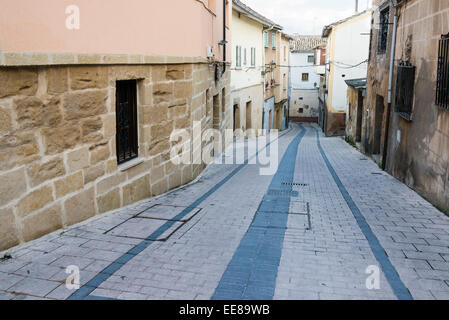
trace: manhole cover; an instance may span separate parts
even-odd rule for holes
[[[191,207],[176,206],[172,205],[157,204],[140,213],[135,217],[153,219],[168,220],[186,222],[192,219],[195,215],[201,211],[201,208]]]
[[[289,209],[289,213],[294,214],[309,214],[309,204],[308,202],[298,201],[291,201],[290,204]]]
[[[161,220],[157,219],[153,219],[143,218],[134,217],[117,226],[111,230],[106,233],[113,236],[133,238],[144,240],[163,241],[167,240],[172,234],[184,224],[183,222]]]
[[[310,225],[310,220],[308,215],[289,215],[287,225],[287,229],[303,229],[310,230],[311,226]]]

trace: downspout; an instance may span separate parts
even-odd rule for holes
[[[382,159],[382,169],[385,170],[386,166],[388,147],[389,135],[390,117],[392,102],[392,90],[393,82],[394,66],[394,62],[396,50],[397,30],[398,12],[398,8],[399,4],[395,4],[394,0],[390,0],[391,4],[394,9],[393,34],[392,36],[391,51],[389,75],[388,98],[387,115],[386,124],[386,128],[384,140],[384,145]]]
[[[226,69],[226,52],[227,48],[226,43],[227,43],[226,38],[226,1],[229,1],[227,0],[223,0],[223,70],[222,75],[225,73]]]

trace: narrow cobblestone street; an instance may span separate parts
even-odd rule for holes
[[[11,258],[0,262],[0,299],[304,299],[449,299],[449,219],[412,190],[380,169],[376,164],[338,137],[325,138],[315,125],[294,125],[279,136],[279,168],[274,176],[259,175],[259,166],[247,161],[241,165],[212,165],[193,183],[157,197],[94,218],[10,250]],[[67,276],[66,269],[70,264],[80,268],[81,286],[80,290],[68,290],[65,285]],[[377,267],[381,270],[379,287],[367,289],[367,279]],[[248,158],[255,156],[252,149]]]

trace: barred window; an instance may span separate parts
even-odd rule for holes
[[[449,33],[441,36],[439,43],[438,66],[437,76],[436,99],[436,105],[447,110],[449,109]]]
[[[389,16],[390,12],[389,8],[387,8],[380,12],[380,21],[378,37],[378,53],[385,53],[387,48],[388,33],[389,27]]]
[[[137,113],[137,101],[136,80],[128,80],[124,81],[116,81],[116,119],[117,123],[116,138],[117,160],[118,164],[121,164],[137,157],[138,157]]]
[[[416,67],[410,64],[410,62],[401,62],[398,66],[396,86],[395,108],[395,112],[406,120],[408,121],[412,121],[413,102],[414,94],[414,85],[415,79]]]

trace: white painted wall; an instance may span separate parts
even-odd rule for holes
[[[318,93],[319,93],[318,89],[293,89],[292,94],[292,98],[290,104],[290,117],[304,117],[308,118],[313,117],[318,117],[319,113],[319,106]],[[300,109],[303,109],[301,114]]]
[[[233,10],[232,23],[232,60],[231,83],[231,90],[236,90],[258,84],[262,83],[263,81],[261,74],[263,62],[263,25],[248,18],[242,14],[239,17],[237,12]],[[242,63],[242,67],[236,70],[236,47],[241,45]],[[255,67],[251,67],[251,49],[252,47],[256,48],[256,60]],[[244,62],[244,54],[246,48],[246,65]]]
[[[308,63],[308,56],[314,56],[314,51],[308,52],[291,52],[291,73],[292,89],[311,89],[318,88],[320,83],[320,76],[314,71],[316,71],[314,63]],[[302,81],[302,73],[309,73],[309,81]]]
[[[328,48],[329,50],[327,59],[330,64],[330,71],[327,78],[329,85],[329,89],[328,106],[331,111],[342,112],[347,111],[347,87],[345,80],[362,78],[366,78],[368,62],[353,68],[348,68],[368,59],[371,21],[371,12],[366,13],[340,25],[334,27],[329,42]],[[343,64],[348,65],[350,66],[343,66]]]

